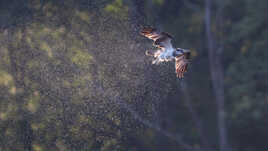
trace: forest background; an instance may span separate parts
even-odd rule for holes
[[[268,41],[268,0],[234,0],[94,0],[0,0],[0,151],[147,151],[267,151],[268,123],[268,97],[267,92],[268,86],[267,53]],[[180,80],[176,78],[175,73],[174,63],[164,63],[160,65],[151,65],[151,59],[145,56],[145,50],[152,48],[151,41],[139,35],[139,31],[144,25],[149,25],[170,33],[174,36],[173,44],[178,47],[192,50],[192,58],[189,70],[184,79]]]

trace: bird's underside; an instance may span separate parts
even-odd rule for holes
[[[188,50],[183,49],[179,48],[174,48],[171,43],[171,41],[173,37],[169,34],[165,32],[159,32],[156,28],[146,27],[141,30],[140,34],[154,41],[153,45],[154,47],[159,48],[155,51],[152,50],[146,51],[146,55],[154,57],[153,64],[158,64],[162,62],[175,60],[175,69],[178,78],[183,78],[185,72],[187,72],[187,68],[189,63],[190,55],[190,51]]]

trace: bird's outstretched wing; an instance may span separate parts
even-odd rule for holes
[[[184,73],[187,72],[187,68],[189,63],[190,63],[190,52],[186,53],[183,53],[185,54],[176,57],[175,60],[175,65],[176,73],[178,78],[182,78],[184,77]]]
[[[148,38],[153,40],[154,42],[154,46],[158,47],[159,48],[172,48],[172,46],[171,41],[173,37],[169,34],[165,32],[160,32],[155,28],[150,27],[146,27],[141,30],[140,34]]]

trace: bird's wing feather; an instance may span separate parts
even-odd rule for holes
[[[153,40],[154,41],[154,45],[159,48],[172,48],[171,39],[172,41],[172,36],[169,34],[165,32],[160,32],[155,28],[150,27],[146,27],[141,30],[140,34],[148,38]]]
[[[175,58],[175,65],[176,73],[178,78],[182,78],[184,77],[184,73],[187,72],[187,68],[189,63],[190,63],[189,58],[190,60],[190,53],[186,53],[182,55]]]

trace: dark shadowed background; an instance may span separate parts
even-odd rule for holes
[[[268,0],[262,0],[141,0],[4,0],[0,0],[0,151],[187,151],[267,151],[268,123],[268,79],[267,60],[268,52]],[[145,56],[145,50],[152,48],[152,41],[139,35],[139,30],[145,25],[150,25],[164,31],[168,32],[174,36],[173,44],[177,47],[190,49],[192,53],[190,69],[183,80],[176,79],[174,62],[152,65],[151,58]]]

